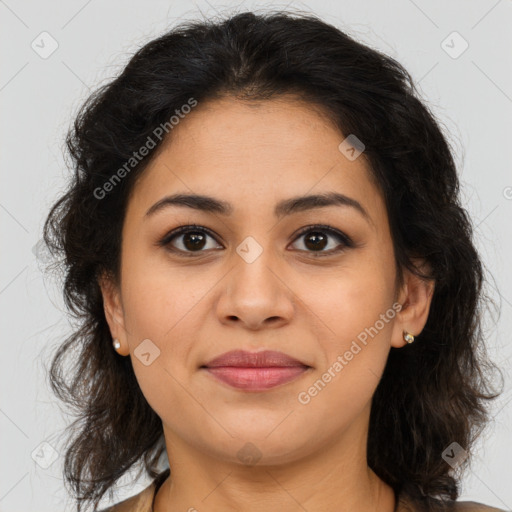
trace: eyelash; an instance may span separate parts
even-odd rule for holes
[[[307,251],[300,250],[300,252],[308,252],[314,257],[323,257],[339,253],[346,248],[354,247],[353,241],[345,234],[338,230],[326,225],[312,225],[301,229],[294,240],[294,241],[307,233],[320,231],[327,233],[337,238],[341,241],[341,247],[327,251]],[[193,224],[179,227],[165,235],[158,243],[159,246],[166,247],[170,252],[177,253],[186,257],[194,257],[196,253],[206,252],[205,250],[191,251],[184,251],[180,249],[176,249],[171,246],[171,241],[179,236],[190,232],[206,234],[213,238],[217,242],[216,238],[210,230],[201,226]]]

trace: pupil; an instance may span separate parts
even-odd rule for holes
[[[322,234],[317,233],[311,233],[308,237],[307,235],[305,243],[308,248],[315,249],[323,249],[325,246],[326,237]],[[310,240],[314,240],[317,241],[312,244],[309,243]],[[322,242],[323,239],[323,243],[317,244],[318,241]]]
[[[201,249],[204,244],[204,238],[203,234],[199,233],[191,234],[190,233],[185,235],[184,240],[184,244],[187,248],[188,249]]]

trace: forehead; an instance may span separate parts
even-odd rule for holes
[[[204,194],[221,198],[233,204],[235,212],[241,213],[246,209],[270,206],[287,197],[325,192],[331,190],[350,196],[362,203],[373,218],[377,219],[386,213],[380,194],[371,179],[364,153],[354,160],[350,160],[338,149],[345,137],[318,108],[292,98],[284,98],[254,102],[241,101],[231,98],[223,98],[218,100],[200,103],[174,126],[151,162],[137,181],[132,207],[147,208],[166,194],[174,192]]]

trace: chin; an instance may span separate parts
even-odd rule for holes
[[[266,426],[259,428],[254,426],[250,429],[239,430],[231,428],[226,428],[232,436],[226,435],[219,439],[206,438],[203,442],[202,451],[208,451],[213,456],[217,458],[246,465],[277,465],[297,460],[304,456],[305,447],[312,447],[311,440],[291,438],[287,429],[277,434],[276,428],[276,422],[271,429]]]

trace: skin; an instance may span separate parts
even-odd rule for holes
[[[156,495],[155,512],[202,511],[375,511],[393,512],[395,505],[394,491],[367,466],[366,449],[371,400],[382,374],[391,347],[404,347],[403,330],[419,335],[427,320],[434,286],[406,272],[403,287],[396,289],[394,254],[385,202],[370,178],[364,154],[351,162],[337,147],[345,137],[316,110],[290,96],[249,104],[230,97],[199,105],[180,122],[134,186],[124,221],[119,283],[105,277],[101,281],[106,316],[113,336],[121,342],[120,354],[130,357],[143,394],[162,420],[171,473]],[[199,367],[212,358],[233,349],[282,351],[312,367],[297,379],[263,392],[243,392],[218,381]],[[372,325],[397,302],[403,307],[306,406],[297,401],[347,349],[362,331]],[[335,191],[357,200],[368,213],[369,220],[350,206],[330,206],[294,213],[277,220],[274,216],[275,203],[291,197]],[[209,195],[232,204],[233,214],[226,216],[173,205],[147,216],[146,211],[165,196],[179,192]],[[174,228],[191,224],[204,226],[213,232],[196,251],[184,235],[178,235],[166,248],[157,243]],[[349,236],[357,246],[347,247],[333,234],[320,230],[327,238],[324,246],[310,248],[311,234],[296,234],[301,228],[323,223]],[[258,258],[249,264],[235,250],[250,235],[263,249]],[[133,351],[147,338],[161,351],[150,365],[144,365]],[[250,442],[256,447],[257,464],[247,464],[236,454]],[[342,251],[321,257],[315,255],[342,246]],[[193,255],[189,257],[170,252],[172,246]]]

